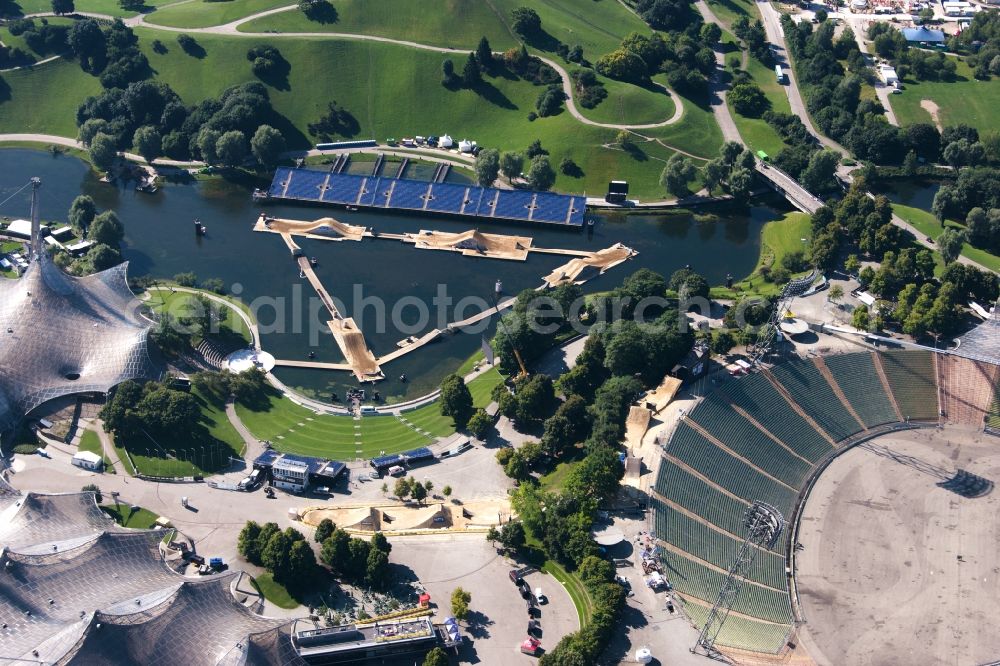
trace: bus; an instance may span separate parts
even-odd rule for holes
[[[776,79],[779,84],[785,83],[785,75],[781,66],[782,65],[775,65],[775,69]]]

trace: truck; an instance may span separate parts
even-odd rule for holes
[[[775,69],[776,79],[777,83],[781,84],[785,84],[785,74],[781,65],[775,65]]]

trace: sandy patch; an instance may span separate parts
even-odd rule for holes
[[[483,529],[510,519],[512,510],[507,499],[494,499],[455,504],[450,502],[431,502],[423,505],[407,504],[396,502],[382,502],[366,506],[320,508],[310,507],[303,509],[300,514],[303,523],[314,526],[327,517],[339,527],[355,531],[365,532],[382,531],[388,533],[413,530]]]
[[[920,104],[921,108],[928,112],[938,130],[942,131],[943,127],[939,117],[939,108],[937,104],[931,100],[927,99],[921,99]]]

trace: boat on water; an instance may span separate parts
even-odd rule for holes
[[[258,203],[269,200],[268,192],[259,188],[254,188],[252,195],[252,199],[254,203]]]
[[[315,257],[311,257],[309,261],[311,266],[316,267],[318,264],[318,259]]]
[[[304,272],[305,271],[300,270],[299,278],[305,278],[306,276]]]
[[[195,219],[194,224],[196,236],[203,236],[207,235],[207,227],[200,222],[200,219]]]
[[[348,205],[347,207],[346,205],[346,210],[351,211],[357,211],[360,209],[356,206],[354,206]]]

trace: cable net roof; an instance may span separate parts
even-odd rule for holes
[[[1000,312],[993,314],[990,318],[960,338],[961,343],[955,353],[961,356],[990,363],[996,365],[1000,365]]]
[[[0,432],[11,429],[30,411],[46,401],[69,394],[93,392],[104,393],[126,379],[153,378],[156,372],[147,350],[148,334],[151,324],[138,314],[139,303],[128,287],[126,280],[127,262],[81,279],[72,277],[61,270],[42,252],[18,280],[0,280]]]

